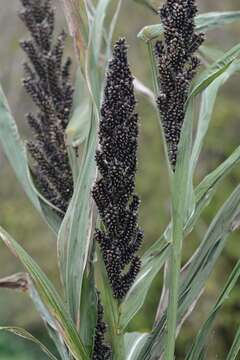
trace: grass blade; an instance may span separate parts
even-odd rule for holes
[[[208,86],[204,91],[202,95],[202,99],[199,117],[194,145],[193,149],[191,163],[192,161],[193,172],[195,168],[203,145],[203,144],[212,116],[216,99],[219,89],[235,72],[240,70],[240,62],[233,62],[222,75],[221,75]]]
[[[131,320],[136,314],[143,305],[147,295],[152,282],[168,258],[170,251],[170,244],[164,242],[160,250],[151,257],[151,260],[144,262],[140,271],[134,283],[120,307],[120,315],[119,328],[122,332]]]
[[[200,246],[189,264],[185,275],[180,287],[178,299],[179,306],[178,309],[178,324],[181,324],[181,322],[191,306],[199,296],[204,288],[217,260],[221,254],[223,250],[229,235],[238,228],[240,220],[240,186],[238,186],[222,207],[212,222]],[[164,337],[166,329],[166,311],[153,331],[148,337],[139,359],[146,360],[158,358],[164,352]]]
[[[24,190],[33,204],[37,210],[41,211],[41,207],[38,198],[31,185],[29,180],[28,173],[28,163],[25,148],[23,142],[20,137],[16,123],[12,115],[6,98],[1,87],[0,88],[0,140],[3,147],[5,153],[16,175]]]
[[[34,343],[47,355],[49,359],[53,360],[57,360],[57,358],[49,351],[45,345],[44,345],[37,339],[24,329],[17,327],[0,327],[0,331],[6,331],[14,334],[18,336]]]
[[[0,85],[0,141],[3,147],[5,153],[16,175],[26,194],[34,206],[40,213],[53,231],[57,234],[61,220],[53,210],[53,206],[45,199],[38,192],[34,185],[30,174],[26,150],[23,142],[20,137],[16,123],[12,115],[6,98]]]
[[[137,360],[141,350],[143,348],[145,340],[147,336],[147,334],[145,333],[138,333],[134,332],[136,333],[127,333],[124,335],[125,353],[127,354],[125,360]]]
[[[200,354],[206,344],[208,338],[210,334],[211,328],[212,330],[212,325],[218,313],[226,301],[229,297],[230,293],[236,284],[239,278],[240,274],[240,260],[239,260],[228,279],[228,280],[217,301],[210,313],[207,319],[204,323],[199,332],[188,355],[187,354],[186,360],[195,360],[199,359],[198,354]]]
[[[70,352],[75,358],[77,360],[88,360],[89,358],[84,347],[77,331],[60,297],[49,280],[32,258],[27,253],[6,231],[0,228],[0,237],[10,250],[21,262],[33,279],[34,284],[43,303],[46,307],[58,326],[57,330],[61,333]]]
[[[196,96],[204,90],[216,79],[220,76],[227,71],[231,64],[239,57],[240,53],[240,44],[237,44],[232,48],[228,51],[223,56],[210,66],[197,77],[195,84],[189,95],[187,102],[188,103],[191,98]]]
[[[69,309],[71,315],[78,328],[80,323],[79,313],[80,309],[82,286],[83,279],[90,255],[91,249],[91,240],[92,218],[93,205],[91,197],[91,188],[95,177],[96,167],[94,158],[96,143],[96,123],[93,118],[90,123],[92,123],[88,140],[86,143],[82,163],[73,197],[71,201],[59,232],[58,245],[58,251],[59,261]]]
[[[240,326],[235,336],[233,343],[229,352],[226,360],[233,360],[237,359],[237,357],[240,351]]]

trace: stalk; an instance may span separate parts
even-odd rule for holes
[[[122,333],[118,328],[119,319],[120,315],[120,307],[117,300],[113,296],[113,294],[109,284],[108,278],[103,260],[99,250],[98,252],[98,256],[100,260],[100,278],[99,284],[103,305],[104,305],[105,317],[108,328],[108,334],[113,354],[113,358],[117,360],[125,360],[124,341],[124,337]]]
[[[173,234],[172,245],[173,243],[169,264],[170,273],[169,284],[169,299],[167,317],[167,329],[166,348],[166,352],[165,356],[166,360],[174,360],[175,343],[177,320],[178,300],[179,284],[181,265],[181,257],[183,237],[182,222],[178,216],[174,216],[175,220],[173,222]]]
[[[166,280],[169,285],[169,299],[167,315],[167,328],[166,343],[165,360],[173,360],[174,358],[175,343],[177,324],[178,298],[180,283],[181,260],[182,256],[182,245],[184,237],[184,226],[188,210],[189,200],[191,199],[192,195],[190,184],[192,179],[191,165],[190,161],[192,145],[192,137],[194,100],[191,100],[188,107],[183,125],[179,148],[178,159],[175,173],[173,178],[172,191],[172,222],[173,226],[172,233],[172,247],[169,262],[169,272]]]

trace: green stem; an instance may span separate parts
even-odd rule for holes
[[[181,265],[181,254],[183,238],[183,229],[181,217],[176,216],[172,216],[175,220],[173,224],[173,234],[172,245],[173,243],[169,264],[170,273],[169,284],[170,282],[169,291],[169,298],[167,318],[167,335],[165,359],[168,360],[174,360],[175,342],[177,322],[178,296],[179,288],[179,284]]]
[[[178,303],[178,298],[180,282],[181,261],[182,253],[182,245],[184,237],[184,225],[188,216],[189,209],[191,209],[193,199],[192,186],[192,179],[191,164],[190,160],[191,156],[192,142],[193,112],[194,104],[191,100],[186,112],[178,149],[178,156],[176,168],[173,178],[171,195],[172,203],[172,245],[169,263],[169,272],[167,278],[167,282],[169,290],[169,298],[167,316],[167,328],[166,341],[165,360],[174,360],[175,343],[177,323]]]
[[[108,328],[108,333],[113,353],[114,360],[125,360],[126,356],[125,357],[124,342],[124,336],[122,332],[118,328],[119,319],[120,315],[120,309],[119,305],[117,301],[113,296],[109,283],[105,268],[100,252],[98,250],[98,256],[100,260],[101,271],[100,272],[100,282],[99,284],[101,293],[101,297],[104,308],[104,313]]]

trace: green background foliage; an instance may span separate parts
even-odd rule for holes
[[[160,136],[160,131],[153,108],[146,98],[139,96],[138,108],[141,119],[141,134],[139,152],[139,168],[137,182],[137,187],[142,199],[141,216],[141,223],[145,231],[145,248],[156,240],[167,224],[169,217],[169,191],[166,166],[164,162],[163,147]],[[0,213],[1,225],[23,244],[28,251],[42,266],[58,287],[56,259],[56,245],[50,233],[25,196],[1,150],[0,155],[1,170],[0,177]],[[25,30],[17,16],[19,5],[18,0],[0,0],[1,9],[0,22],[1,37],[0,46],[0,79],[23,137],[30,135],[23,115],[33,108],[21,85],[22,63],[24,56],[18,45],[19,38],[26,37]],[[239,144],[240,118],[239,74],[224,86],[218,99],[210,129],[205,142],[205,147],[200,159],[196,182],[225,159]],[[234,264],[240,255],[239,232],[236,232],[230,239],[208,283],[205,295],[201,300],[194,313],[185,324],[178,342],[177,358],[180,359],[184,356],[194,334],[212,306]],[[138,32],[143,26],[158,22],[158,17],[154,16],[151,11],[129,0],[124,0],[115,36],[125,36],[130,46],[129,51],[130,61],[134,75],[147,85],[151,86],[150,66],[146,48],[143,42],[136,38]],[[239,303],[240,289],[239,283],[218,317],[209,342],[209,358],[225,359],[228,350],[240,321]],[[27,296],[14,294],[8,291],[0,291],[0,325],[19,325],[31,330],[44,341],[44,328]],[[237,166],[221,185],[211,204],[205,211],[194,232],[184,242],[184,261],[189,257],[199,242],[217,210],[240,180],[240,172]],[[44,355],[38,353],[35,347],[14,336],[1,333],[0,338],[0,359],[8,360],[13,359],[45,359]],[[162,277],[159,275],[154,282],[144,307],[129,325],[129,330],[133,331],[139,328],[144,331],[150,328],[161,289]],[[217,49],[228,49],[239,39],[240,23],[209,33],[207,42]],[[219,0],[215,2],[208,0],[199,1],[200,11],[225,10],[240,10],[237,0]],[[22,269],[1,244],[0,259],[0,272],[1,278]],[[56,0],[56,5],[59,16],[59,28],[66,25],[61,11],[60,2]],[[72,45],[69,38],[68,52],[73,53]]]

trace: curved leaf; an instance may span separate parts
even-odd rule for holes
[[[45,345],[44,345],[37,339],[24,329],[17,327],[0,327],[0,331],[6,331],[14,334],[18,336],[34,343],[47,355],[49,359],[53,360],[57,360],[57,358],[49,351]]]
[[[124,343],[125,347],[126,359],[124,360],[137,360],[141,350],[143,348],[145,340],[147,336],[147,334],[145,333],[139,333],[133,332],[135,333],[126,333],[124,336]]]
[[[69,350],[76,360],[88,360],[89,358],[84,347],[76,329],[60,297],[49,280],[32,258],[27,253],[5,230],[0,227],[0,236],[3,241],[15,256],[19,259],[31,276],[33,280],[39,295],[43,303],[46,307],[51,315],[55,320],[57,325],[57,329],[61,334]]]
[[[212,325],[220,309],[221,309],[225,302],[229,297],[230,293],[235,286],[240,276],[240,260],[239,260],[228,279],[228,280],[217,301],[213,308],[210,312],[207,319],[199,331],[195,341],[194,342],[189,353],[186,358],[186,360],[199,360],[199,355],[204,348],[208,339],[210,332],[212,328]]]
[[[179,293],[178,324],[181,324],[184,317],[192,305],[202,292],[211,273],[215,265],[224,248],[228,236],[239,227],[240,221],[240,186],[238,186],[222,207],[212,222],[200,246],[196,251],[187,268],[182,281]],[[158,359],[164,350],[165,342],[164,344],[166,327],[166,311],[148,338],[140,356],[141,360]]]

